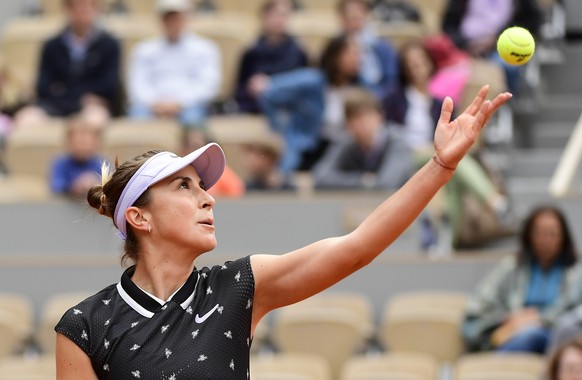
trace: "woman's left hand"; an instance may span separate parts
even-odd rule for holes
[[[435,133],[434,143],[436,158],[441,165],[454,169],[460,161],[470,149],[476,140],[479,133],[483,127],[496,110],[513,96],[508,92],[497,95],[492,101],[486,100],[489,89],[488,85],[482,87],[469,107],[452,122],[453,103],[451,98],[447,97],[444,102],[442,107],[440,116]]]

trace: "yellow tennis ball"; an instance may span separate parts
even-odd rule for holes
[[[522,65],[528,62],[534,54],[535,48],[535,40],[529,31],[521,27],[511,27],[504,30],[499,37],[497,41],[497,49],[500,56],[506,63],[513,65]]]

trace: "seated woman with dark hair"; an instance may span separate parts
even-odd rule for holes
[[[517,255],[505,258],[496,267],[480,284],[467,306],[462,332],[469,349],[473,351],[482,350],[514,351],[544,353],[547,348],[551,328],[558,317],[581,301],[581,267],[577,264],[577,256],[571,234],[565,218],[561,211],[555,207],[546,206],[535,209],[526,219],[520,237],[520,248]]]

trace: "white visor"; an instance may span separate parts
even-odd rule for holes
[[[118,201],[115,211],[114,218],[115,224],[118,230],[118,236],[125,240],[127,236],[127,225],[125,217],[125,213],[147,189],[156,183],[181,170],[189,165],[193,166],[208,191],[219,180],[223,173],[226,163],[225,155],[221,147],[215,143],[210,143],[190,153],[184,157],[180,157],[171,152],[161,152],[148,159],[136,172],[127,183]]]

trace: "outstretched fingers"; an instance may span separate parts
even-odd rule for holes
[[[488,100],[483,103],[474,119],[472,126],[475,133],[479,133],[479,132],[483,127],[490,116],[490,110],[492,107],[491,101]]]
[[[491,106],[489,108],[487,115],[486,114],[485,124],[489,121],[490,117],[504,104],[511,99],[513,95],[509,92],[505,92],[496,96],[491,102]]]
[[[489,85],[483,85],[472,102],[467,108],[464,112],[465,113],[472,115],[470,116],[475,116],[480,109],[484,102],[487,97],[489,90]]]
[[[452,117],[453,109],[453,102],[451,98],[447,96],[443,102],[441,109],[440,118],[439,116],[438,124],[446,124],[450,123]]]

